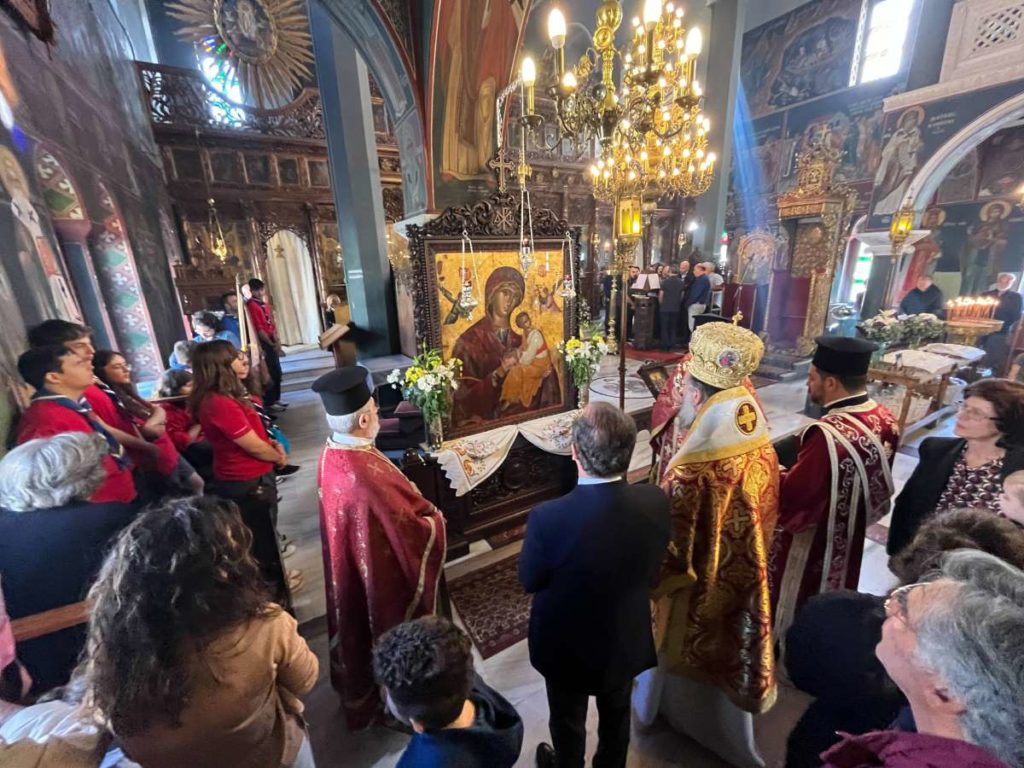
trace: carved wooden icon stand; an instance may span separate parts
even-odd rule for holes
[[[514,442],[505,461],[495,473],[464,496],[457,498],[442,470],[430,456],[407,454],[401,469],[444,513],[448,522],[449,559],[466,554],[470,542],[499,534],[524,523],[528,510],[542,501],[560,496],[572,488],[576,474],[572,461],[567,457],[546,453],[519,436]],[[488,198],[469,206],[450,208],[425,225],[407,227],[411,261],[416,337],[430,348],[440,348],[443,318],[440,304],[436,254],[459,252],[463,233],[468,234],[476,251],[519,251],[520,195],[509,191],[508,178],[515,166],[500,154],[491,164],[497,176],[497,190]],[[533,210],[533,233],[537,253],[548,251],[562,254],[562,264],[552,266],[552,281],[560,269],[569,274],[569,258],[579,258],[579,228],[572,228],[551,210]],[[446,438],[476,433],[574,407],[576,396],[567,371],[562,370],[562,403],[556,407],[487,422],[476,427],[445,430]],[[577,334],[576,299],[562,299],[564,339]],[[565,248],[568,231],[570,246]]]

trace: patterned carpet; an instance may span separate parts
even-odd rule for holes
[[[484,660],[526,638],[528,629],[531,600],[518,583],[517,567],[519,555],[516,554],[451,581],[448,586],[451,599],[470,637],[480,652]]]
[[[525,523],[514,527],[502,532],[485,538],[494,551],[502,547],[520,540],[524,537],[526,527]]]

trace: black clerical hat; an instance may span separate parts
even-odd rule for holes
[[[704,313],[694,316],[694,329],[711,322],[729,322],[727,319],[720,315],[713,313]]]
[[[815,339],[817,346],[812,362],[818,371],[837,376],[856,376],[865,375],[869,369],[872,353],[878,349],[878,345],[862,338],[844,337],[824,335]]]
[[[371,399],[371,392],[367,382],[368,370],[361,366],[352,366],[334,370],[321,376],[313,383],[312,388],[322,399],[326,412],[330,415],[348,415],[358,411]]]

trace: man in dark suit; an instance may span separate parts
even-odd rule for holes
[[[686,318],[686,342],[688,345],[695,326],[695,316],[704,313],[711,298],[711,284],[704,264],[696,264],[693,269],[695,276],[693,283],[687,291],[683,300],[683,313]]]
[[[985,364],[993,368],[997,375],[1001,375],[1009,352],[1010,337],[1016,323],[1020,322],[1024,302],[1020,293],[1011,289],[1016,281],[1015,274],[1003,272],[998,276],[997,288],[983,295],[999,299],[999,303],[994,314],[994,319],[1003,321],[1002,329],[982,338],[980,345],[986,352]]]
[[[682,278],[668,269],[666,269],[660,285],[659,297],[661,345],[662,350],[668,352],[676,345],[676,334],[683,298],[684,286]]]
[[[1015,274],[1003,272],[999,275],[996,289],[989,291],[984,295],[1000,299],[993,318],[1003,321],[1002,333],[1007,333],[1013,325],[1021,319],[1022,309],[1022,297],[1020,293],[1011,289],[1016,279]]]
[[[572,429],[572,455],[580,473],[577,487],[570,494],[532,509],[519,564],[519,578],[526,592],[534,594],[529,631],[530,662],[545,678],[550,711],[549,724],[553,745],[539,744],[536,761],[539,767],[582,768],[584,761],[588,697],[596,696],[599,715],[598,746],[593,765],[597,768],[622,768],[626,763],[630,731],[630,698],[634,676],[658,663],[652,636],[649,591],[669,544],[671,528],[668,499],[656,485],[628,485],[626,475],[635,444],[636,428],[632,418],[607,403],[588,404]]]

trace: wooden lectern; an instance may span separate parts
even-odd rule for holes
[[[336,324],[320,335],[318,340],[320,348],[326,350],[330,348],[334,356],[336,367],[340,368],[356,365],[356,343],[352,336],[353,325],[349,324]]]

